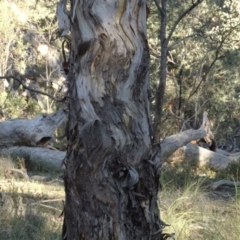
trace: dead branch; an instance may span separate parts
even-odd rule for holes
[[[33,164],[37,167],[42,166],[40,167],[51,169],[60,170],[65,168],[62,164],[64,157],[65,159],[66,152],[58,151],[54,151],[49,149],[37,147],[12,147],[10,148],[0,149],[0,155],[9,156],[13,158],[23,158],[26,160],[26,164]]]
[[[204,111],[202,124],[201,126],[198,130],[190,129],[171,136],[165,138],[163,142],[161,144],[162,156],[163,154],[164,159],[166,159],[175,151],[179,148],[189,143],[190,141],[199,139],[204,138],[211,139],[209,138],[214,139],[213,135],[210,128],[210,123],[208,119],[208,115],[206,111],[205,113]]]
[[[23,87],[23,88],[35,93],[36,93],[47,96],[53,100],[56,101],[61,101],[64,99],[60,98],[62,99],[58,99],[53,96],[52,95],[42,91],[31,88],[25,85],[22,80],[12,75],[7,75],[9,76],[0,76],[0,79],[8,79],[8,80],[12,78],[13,79],[19,82]]]
[[[215,182],[210,185],[210,187],[212,190],[216,190],[218,188],[222,186],[227,186],[237,188],[235,187],[240,187],[240,183],[239,181],[237,182],[232,181],[228,180],[221,180],[216,182]]]
[[[52,137],[54,132],[59,125],[66,119],[67,113],[64,109],[60,109],[54,113],[50,114],[42,114],[32,119],[16,119],[5,121],[0,123],[0,147],[5,148],[3,147],[22,146],[32,146],[43,145],[49,141]]]

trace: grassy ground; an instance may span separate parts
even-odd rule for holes
[[[159,205],[161,213],[161,217],[164,222],[171,225],[163,229],[167,233],[174,233],[176,240],[193,240],[199,239],[208,240],[239,240],[240,232],[239,224],[240,220],[240,193],[237,188],[222,188],[214,191],[209,187],[211,183],[217,180],[222,179],[238,180],[239,165],[230,166],[225,172],[215,173],[207,169],[201,171],[193,166],[192,167],[181,165],[163,170],[161,177],[162,188],[159,194]],[[47,181],[37,181],[30,178],[29,180],[19,178],[19,176],[10,177],[9,170],[13,168],[20,168],[24,170],[24,164],[22,160],[14,164],[11,159],[4,159],[0,158],[0,240],[56,240],[61,239],[61,233],[62,217],[60,217],[63,207],[64,191],[62,182],[54,181],[60,173],[43,173],[38,171],[37,174],[52,175],[52,180],[47,178]]]
[[[53,180],[48,179],[46,182],[38,181],[30,179],[28,180],[17,177],[5,173],[9,173],[10,169],[18,167],[9,159],[0,159],[0,240],[56,240],[61,238],[61,232],[62,218],[60,217],[63,207],[64,192],[62,183],[54,180],[57,177],[55,173],[53,174],[54,178]]]
[[[174,168],[162,171],[162,190],[159,195],[159,204],[162,220],[172,226],[165,227],[165,232],[170,233],[175,233],[175,239],[180,240],[186,239],[193,240],[235,240],[239,239],[240,233],[239,223],[240,221],[240,193],[238,189],[233,187],[223,187],[214,191],[210,187],[211,183],[220,179],[238,180],[238,166],[231,166],[226,170],[217,174],[206,169],[202,171],[190,169],[186,166],[178,166]]]

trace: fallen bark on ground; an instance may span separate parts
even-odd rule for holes
[[[9,156],[13,158],[23,158],[25,159],[27,164],[34,164],[34,166],[42,166],[45,168],[53,168],[59,170],[65,168],[62,164],[64,157],[65,159],[66,152],[55,150],[51,150],[46,148],[34,147],[10,147],[12,148],[4,149],[0,149],[0,155]]]
[[[56,129],[66,118],[67,114],[65,110],[59,109],[58,111],[52,114],[42,114],[32,119],[15,119],[3,122],[0,123],[0,147],[3,148],[15,146],[34,146],[43,145],[51,139],[53,134]]]

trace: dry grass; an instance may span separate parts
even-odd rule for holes
[[[172,226],[164,228],[166,233],[175,233],[175,240],[202,240],[232,240],[239,239],[240,233],[239,223],[240,221],[240,194],[237,188],[231,190],[231,193],[225,190],[213,192],[209,189],[209,184],[216,179],[216,174],[208,170],[205,171],[205,177],[199,177],[199,173],[195,169],[182,166],[162,172],[161,180],[163,187],[159,195],[160,199],[159,203],[162,220]],[[31,180],[6,179],[5,172],[14,167],[19,167],[9,159],[0,159],[0,240],[15,240],[54,240],[61,239],[61,228],[63,219],[59,217],[63,208],[62,201],[64,198],[63,184],[50,181],[44,183]],[[224,176],[238,177],[229,172],[219,174],[222,180]]]
[[[18,179],[12,178],[6,179],[5,173],[10,169],[17,166],[9,159],[0,158],[0,239],[13,240],[53,240],[60,239],[61,233],[62,218],[60,217],[63,207],[64,192],[62,184],[57,182],[49,182],[43,183],[35,181]]]
[[[209,182],[216,180],[214,179],[209,179],[208,175],[204,179],[202,178],[191,177],[190,171],[186,177],[186,171],[182,178],[185,177],[184,184],[179,186],[175,180],[173,174],[171,180],[163,186],[163,189],[160,193],[160,199],[159,204],[162,220],[172,226],[170,226],[165,228],[165,232],[170,233],[175,233],[176,240],[187,240],[185,239],[194,240],[198,239],[209,240],[232,240],[239,239],[240,233],[239,223],[240,221],[240,194],[238,193],[238,189],[233,189],[229,192],[224,189],[214,192],[209,189]],[[170,173],[162,173],[166,175]]]

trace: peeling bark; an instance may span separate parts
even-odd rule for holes
[[[68,76],[70,101],[69,106],[68,139],[65,180],[66,201],[64,210],[63,239],[124,239],[161,239],[162,229],[157,202],[159,183],[159,172],[155,163],[158,150],[151,159],[152,151],[148,91],[149,52],[146,37],[146,2],[137,0],[127,1],[79,0],[81,1],[71,1],[71,40],[72,48],[70,63],[70,71]]]

